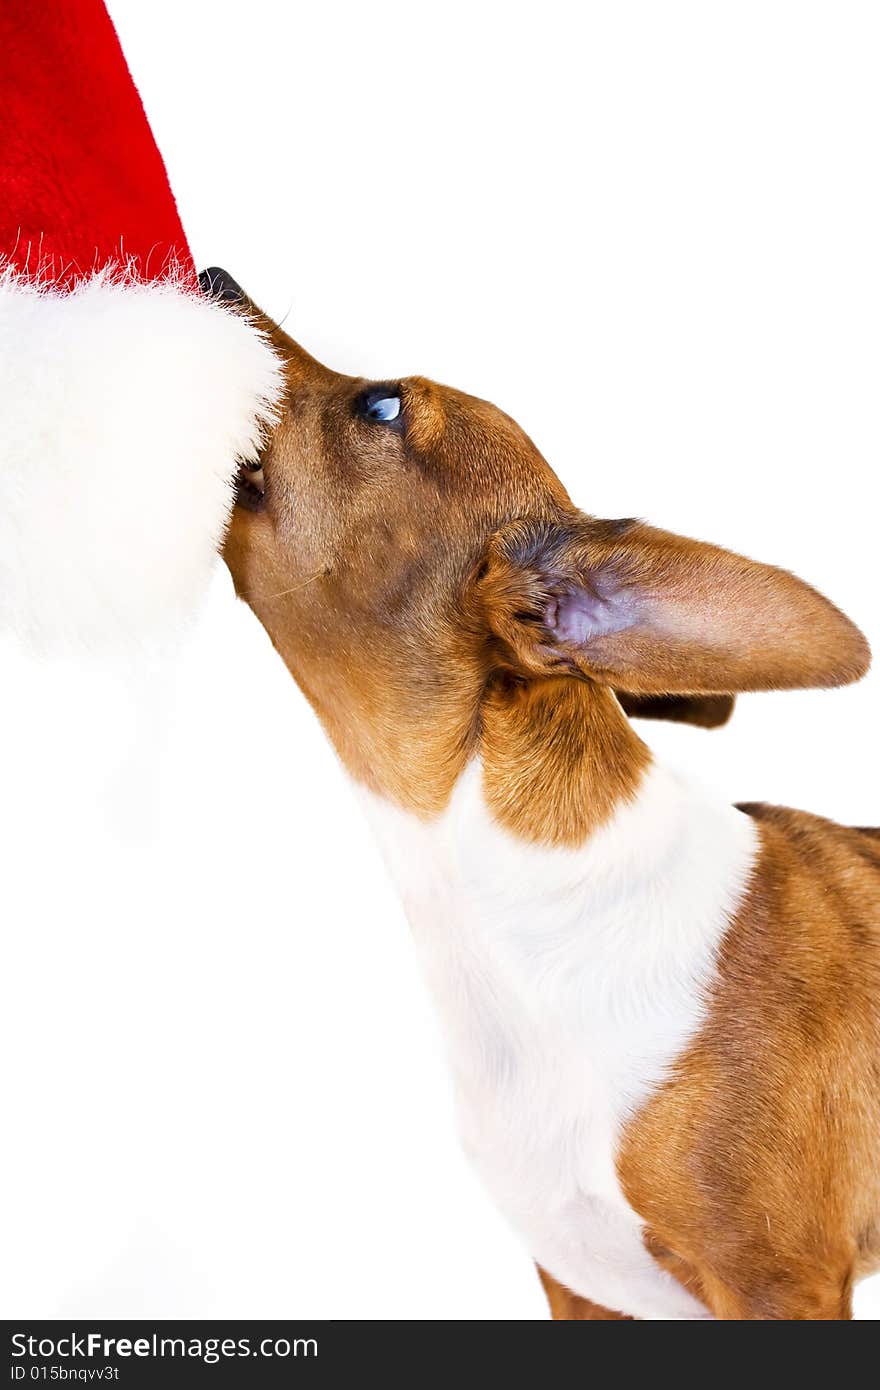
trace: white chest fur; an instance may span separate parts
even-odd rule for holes
[[[707,1317],[706,1311],[653,1261],[643,1247],[640,1217],[628,1204],[616,1179],[615,1158],[621,1126],[660,1081],[699,1026],[719,944],[755,861],[754,823],[731,806],[719,805],[663,769],[650,768],[637,797],[576,851],[541,848],[516,839],[490,817],[482,795],[480,767],[474,762],[462,777],[442,818],[427,824],[369,793],[362,794],[408,913],[447,1034],[464,1146],[499,1206],[523,1236],[534,1259],[574,1291],[610,1308],[650,1320]]]

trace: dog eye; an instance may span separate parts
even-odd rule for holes
[[[364,393],[361,397],[359,403],[359,411],[366,419],[377,422],[388,423],[395,421],[400,416],[402,405],[399,392],[385,388],[375,388]]]

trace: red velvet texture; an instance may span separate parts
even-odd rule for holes
[[[80,277],[109,264],[128,266],[143,278],[161,278],[173,263],[194,280],[193,262],[162,161],[103,0],[0,0],[0,256],[23,272],[69,289]]]

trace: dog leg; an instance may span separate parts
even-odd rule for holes
[[[852,1284],[849,1274],[839,1280],[805,1277],[800,1281],[768,1283],[765,1287],[757,1286],[744,1293],[737,1293],[712,1275],[706,1273],[704,1280],[706,1300],[718,1320],[852,1320]]]

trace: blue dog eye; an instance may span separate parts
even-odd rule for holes
[[[366,392],[362,399],[362,412],[367,419],[378,422],[387,423],[396,420],[400,415],[402,407],[400,393],[383,388]]]

